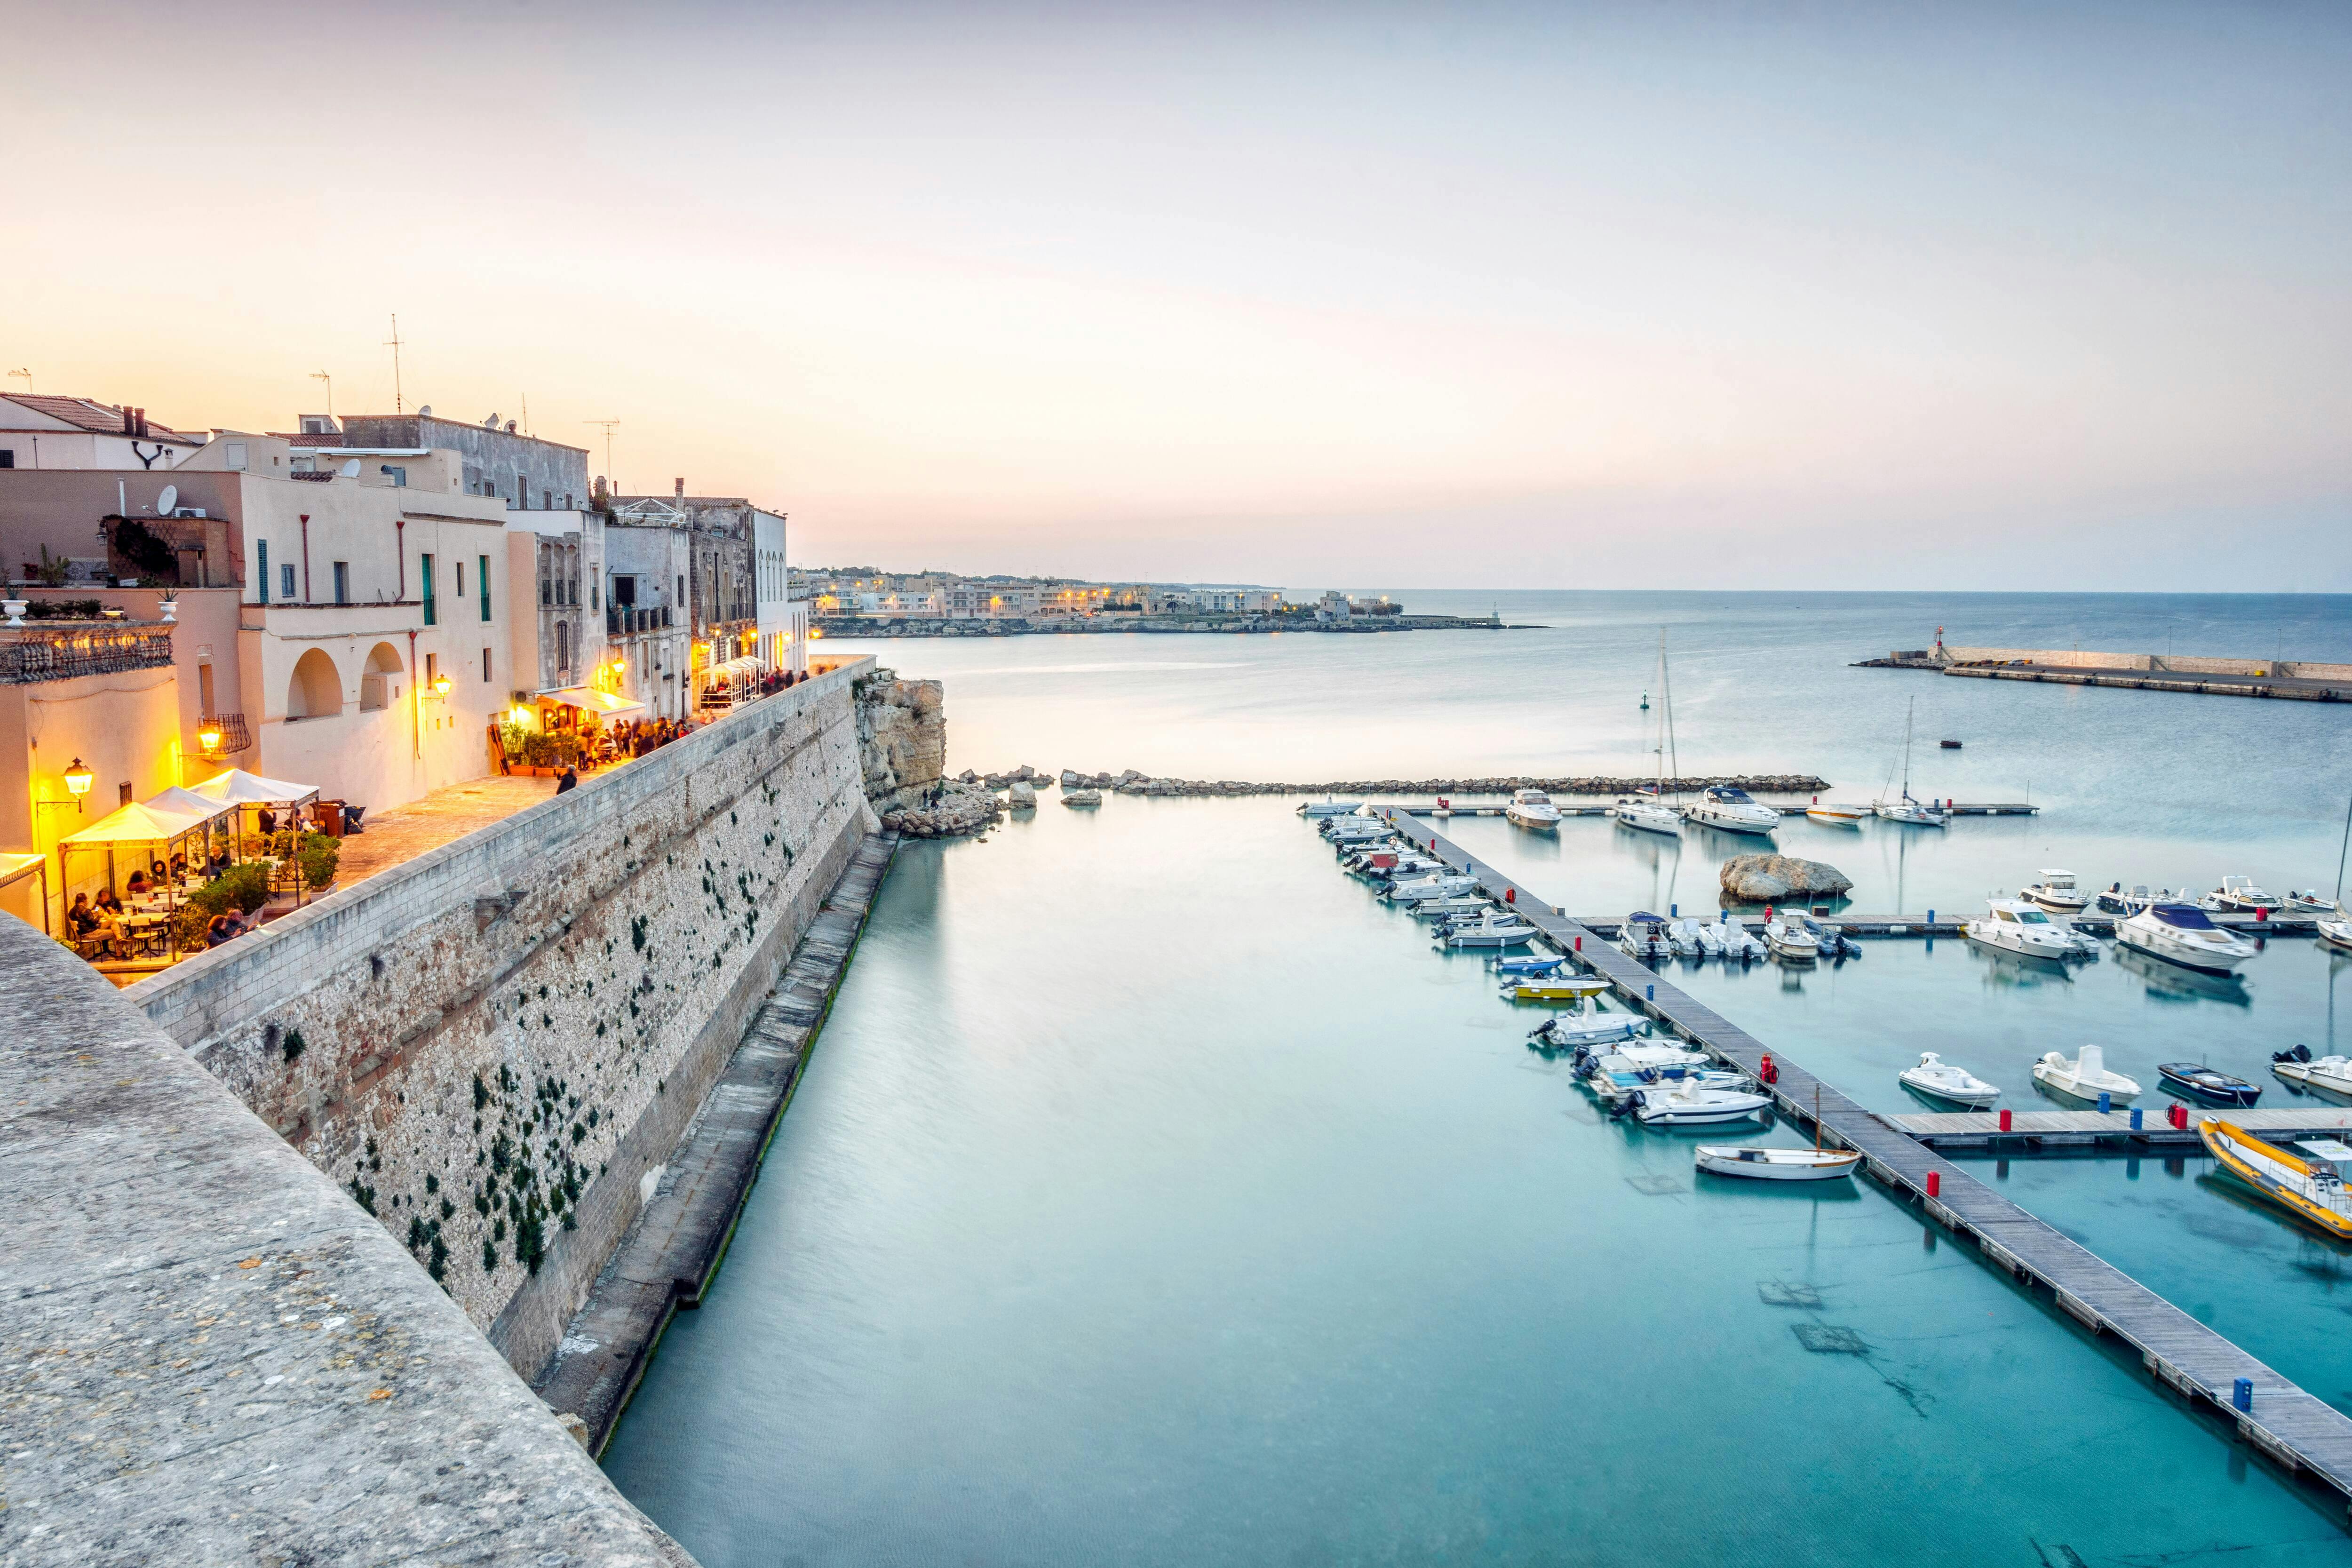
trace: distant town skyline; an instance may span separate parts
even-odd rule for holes
[[[2352,209],[2352,16],[2330,7],[1581,8],[797,6],[303,8],[239,0],[205,16],[136,0],[100,15],[52,7],[26,16],[5,74],[23,195],[5,222],[12,270],[0,388],[132,403],[171,426],[289,430],[303,412],[394,410],[390,314],[400,315],[402,402],[477,423],[493,412],[588,452],[624,493],[739,494],[791,511],[795,562],[922,559],[946,570],[1171,583],[1402,582],[1421,586],[2348,591]]]

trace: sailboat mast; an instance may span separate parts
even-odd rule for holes
[[[2345,833],[2343,841],[2339,847],[2339,864],[2335,900],[2340,911],[2343,897],[2343,885],[2346,863],[2346,850],[2352,847],[2352,801],[2348,801]]]
[[[1912,698],[1906,710],[1906,729],[1904,753],[1902,797],[1906,802],[1910,799],[1909,781],[1914,729],[1916,715],[1916,698]]]

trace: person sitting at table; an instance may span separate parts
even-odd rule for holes
[[[230,863],[226,846],[214,849],[206,865],[205,874],[207,879],[217,878],[227,869]]]
[[[184,853],[175,851],[171,858],[169,874],[170,880],[177,880],[185,877],[188,869],[188,862]]]
[[[163,860],[160,858],[152,861],[149,870],[151,884],[160,887],[169,879],[169,871]]]
[[[134,899],[145,898],[154,890],[154,886],[146,869],[134,869],[126,885],[126,891]]]
[[[100,922],[97,915],[90,906],[88,893],[77,893],[66,917],[68,930],[77,942],[86,940],[98,930]]]
[[[233,907],[225,910],[212,918],[206,926],[205,940],[207,948],[215,948],[243,933],[245,926],[241,913]]]
[[[93,913],[107,944],[120,956],[130,957],[131,945],[128,930],[124,922],[125,911],[120,900],[110,889],[100,892],[93,907]]]
[[[277,816],[273,809],[264,805],[258,810],[257,824],[259,833],[265,837],[272,835],[277,831]]]

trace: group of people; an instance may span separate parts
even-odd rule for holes
[[[126,959],[133,957],[141,941],[129,927],[130,912],[111,888],[101,889],[94,900],[89,893],[77,893],[65,919],[69,937],[78,944],[95,941],[98,953]],[[134,868],[125,884],[125,891],[133,900],[152,897],[190,879],[192,863],[184,853],[175,852],[168,859],[155,858],[145,868]],[[214,917],[207,926],[206,945],[216,946],[251,928],[249,918],[232,909]],[[210,880],[225,873],[230,864],[225,845],[193,866],[200,880]]]
[[[690,721],[663,718],[652,721],[637,720],[631,723],[614,726],[611,738],[616,754],[638,758],[692,731],[696,726]]]

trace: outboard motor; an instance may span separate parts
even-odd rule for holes
[[[2299,1043],[2290,1051],[2273,1052],[2272,1059],[2275,1062],[2309,1063],[2313,1058],[2307,1045]]]

